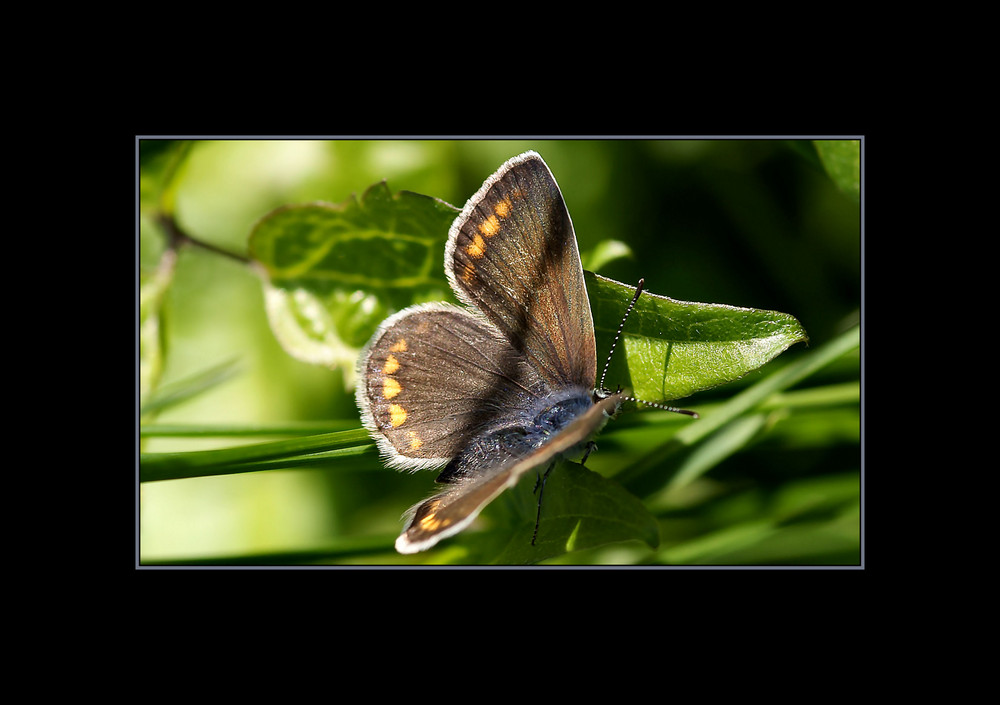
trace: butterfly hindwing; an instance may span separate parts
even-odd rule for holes
[[[410,469],[441,466],[457,454],[481,429],[499,416],[513,414],[542,390],[542,383],[511,345],[480,319],[457,307],[440,304],[423,304],[406,309],[386,320],[360,358],[357,400],[366,426],[373,432],[390,465]]]

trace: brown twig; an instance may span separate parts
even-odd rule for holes
[[[249,258],[223,249],[211,244],[195,239],[183,230],[172,216],[167,214],[159,214],[158,221],[167,234],[169,241],[168,245],[171,249],[178,250],[182,245],[189,244],[237,261],[243,264],[250,264]]]

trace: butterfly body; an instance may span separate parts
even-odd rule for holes
[[[544,396],[536,398],[523,414],[508,414],[482,435],[476,436],[445,468],[437,478],[437,482],[452,482],[458,479],[477,475],[482,469],[500,460],[507,461],[523,457],[542,446],[552,437],[593,406],[591,391],[583,388],[568,388],[554,391]]]

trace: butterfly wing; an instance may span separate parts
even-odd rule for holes
[[[544,384],[506,340],[481,319],[461,309],[443,304],[424,304],[402,310],[385,321],[360,356],[356,399],[365,425],[373,434],[389,466],[404,469],[434,468],[445,464],[488,425],[500,417],[516,415],[544,389]]]
[[[622,400],[621,394],[614,394],[599,401],[527,456],[485,470],[481,475],[459,480],[440,493],[419,504],[412,509],[405,529],[397,539],[395,546],[399,553],[414,553],[428,549],[441,540],[465,529],[478,515],[484,507],[506,489],[513,486],[525,474],[573,451],[592,437],[617,410]]]
[[[523,354],[552,389],[574,384],[592,390],[596,375],[596,355],[593,322],[573,227],[561,193],[547,165],[537,153],[528,152],[506,162],[467,203],[450,230],[445,259],[445,271],[459,298],[480,312]]]

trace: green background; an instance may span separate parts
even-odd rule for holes
[[[503,161],[529,148],[541,153],[561,186],[584,258],[600,242],[611,239],[625,243],[633,255],[607,261],[598,273],[632,285],[642,276],[649,291],[678,299],[775,310],[796,316],[810,336],[809,346],[798,344],[756,373],[677,403],[688,408],[707,409],[833,340],[860,321],[861,245],[856,151],[849,143],[769,140],[590,140],[408,141],[221,140],[194,142],[173,182],[176,220],[191,237],[243,256],[255,222],[278,206],[313,201],[341,202],[385,178],[392,193],[403,189],[438,197],[459,208]],[[674,491],[642,488],[659,521],[659,548],[633,541],[566,555],[564,563],[856,564],[859,560],[860,366],[856,349],[809,377],[797,390],[800,400],[778,399],[729,428],[729,444],[704,444],[697,479]],[[412,563],[429,557],[399,557],[390,550],[403,511],[430,491],[434,473],[402,474],[382,469],[374,457],[345,470],[334,465],[142,484],[137,491],[140,557],[147,562],[261,558],[275,563],[302,562]],[[182,248],[164,301],[161,331],[165,346],[161,388],[234,359],[237,373],[211,389],[156,414],[155,423],[238,426],[337,421],[319,430],[357,426],[357,411],[343,374],[292,359],[277,343],[265,316],[260,280],[242,263],[202,249]],[[157,183],[174,143],[141,141],[140,150],[139,268],[154,267],[163,249],[162,233],[149,216],[156,208]],[[611,423],[599,439],[595,467],[612,475],[619,457],[640,452],[681,426],[649,412]],[[140,450],[157,453],[224,447],[269,439],[143,435]]]

